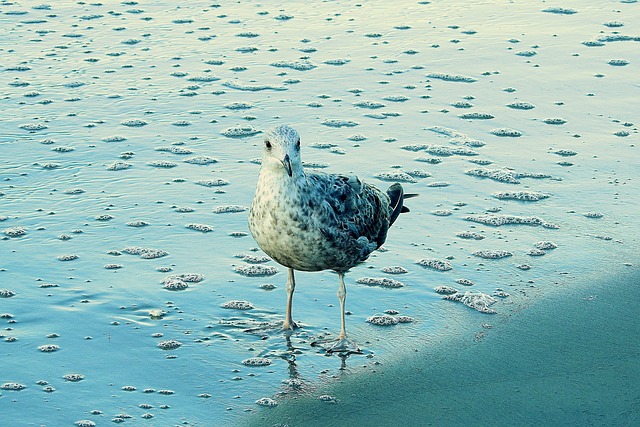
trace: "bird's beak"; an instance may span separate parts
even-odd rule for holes
[[[282,163],[289,177],[292,177],[292,169],[289,155],[287,153],[282,161]]]

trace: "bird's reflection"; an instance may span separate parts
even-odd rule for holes
[[[306,381],[301,373],[301,368],[300,363],[304,364],[303,360],[308,361],[308,359],[299,359],[309,348],[306,340],[298,334],[291,331],[285,331],[283,335],[286,348],[280,351],[274,350],[270,351],[271,356],[277,356],[286,361],[288,366],[287,372],[289,376],[281,382],[286,387],[279,393],[283,395],[292,394],[307,394],[312,392],[317,388],[313,381]],[[348,367],[347,361],[354,353],[351,352],[333,353],[320,349],[319,353],[322,352],[328,357],[336,356],[339,361],[339,366],[336,372],[331,376],[335,377],[338,372],[345,373]],[[322,374],[329,374],[330,370],[325,370]]]
[[[315,331],[312,326],[299,324],[297,330],[283,329],[283,320],[276,320],[272,314],[256,310],[252,313],[248,313],[243,317],[232,317],[219,320],[219,326],[232,336],[234,331],[239,331],[245,334],[259,337],[267,344],[260,352],[260,357],[275,357],[286,361],[288,367],[287,378],[282,382],[286,387],[284,394],[292,393],[309,393],[313,387],[310,382],[305,381],[300,371],[306,371],[304,363],[312,363],[309,358],[310,352],[330,358],[336,356],[334,360],[339,361],[339,365],[332,369],[325,370],[320,374],[334,376],[339,373],[343,374],[348,371],[349,364],[348,360],[354,355],[364,355],[369,358],[374,356],[370,351],[352,347],[340,352],[324,345],[335,341],[331,333],[327,331]],[[329,373],[335,368],[334,374]]]

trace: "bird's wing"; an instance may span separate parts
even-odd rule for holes
[[[325,218],[321,221],[325,224],[323,233],[328,234],[335,239],[354,239],[363,242],[362,237],[366,238],[368,248],[366,256],[384,243],[390,222],[389,197],[376,188],[360,181],[357,177],[331,174],[309,174],[307,178],[311,187],[316,189],[317,194],[313,195],[323,208]]]

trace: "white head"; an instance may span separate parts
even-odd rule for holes
[[[262,161],[262,166],[274,169],[281,169],[290,177],[297,175],[303,171],[300,155],[300,138],[298,132],[288,125],[278,125],[267,130],[264,137],[264,149]]]

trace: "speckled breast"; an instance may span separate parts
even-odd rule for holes
[[[249,214],[249,226],[251,233],[258,244],[265,253],[281,265],[303,271],[317,271],[340,267],[331,247],[324,239],[323,235],[318,228],[314,227],[311,219],[292,209],[290,204],[286,203],[286,198],[272,199],[263,194],[254,198]]]

